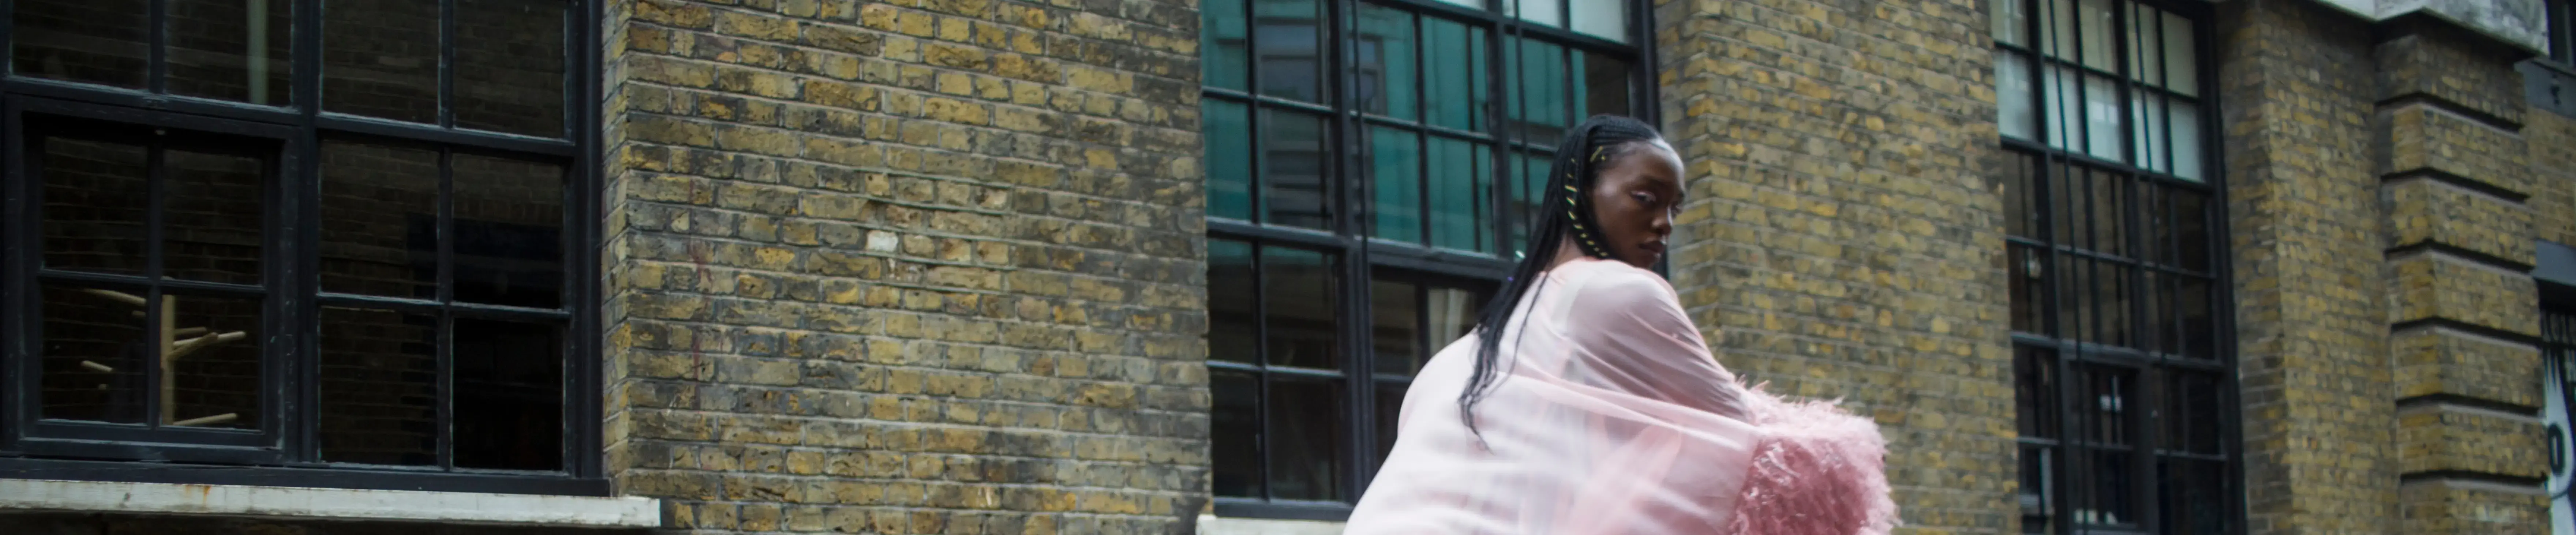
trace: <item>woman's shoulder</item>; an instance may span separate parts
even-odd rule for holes
[[[1575,299],[1588,303],[1651,301],[1677,301],[1675,291],[1668,281],[1657,273],[1619,261],[1586,259],[1559,266],[1557,275],[1568,287],[1576,292]]]

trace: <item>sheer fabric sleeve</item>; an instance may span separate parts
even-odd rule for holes
[[[1717,362],[1668,283],[1650,273],[1633,269],[1605,269],[1603,273],[1566,288],[1574,292],[1563,332],[1574,351],[1566,365],[1565,377],[1569,380],[1655,399],[1726,417],[1744,420],[1742,389],[1731,374]]]

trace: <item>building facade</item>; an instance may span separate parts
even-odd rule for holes
[[[19,0],[0,5],[0,178],[0,533],[1332,533],[1376,469],[1411,372],[1458,335],[1519,255],[1535,177],[1562,130],[1591,114],[1631,114],[1661,125],[1690,171],[1667,274],[1725,365],[1779,393],[1835,399],[1881,423],[1907,534],[2576,534],[2568,488],[2576,312],[2576,11],[2555,0],[439,0]]]

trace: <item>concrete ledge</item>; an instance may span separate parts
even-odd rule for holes
[[[1199,519],[1198,533],[1209,535],[1337,535],[1343,532],[1345,523],[1337,522],[1230,518],[1202,515]]]
[[[594,528],[661,528],[661,500],[641,497],[597,497],[215,485],[0,479],[0,511],[57,511],[239,516],[272,518],[434,522]]]

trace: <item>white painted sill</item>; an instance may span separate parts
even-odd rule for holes
[[[237,516],[294,519],[402,521],[592,528],[661,528],[661,500],[641,497],[602,497],[337,489],[257,486],[0,479],[0,511],[48,511]]]
[[[1209,535],[1339,535],[1344,529],[1345,524],[1340,522],[1228,518],[1202,514],[1198,520],[1198,533]]]

